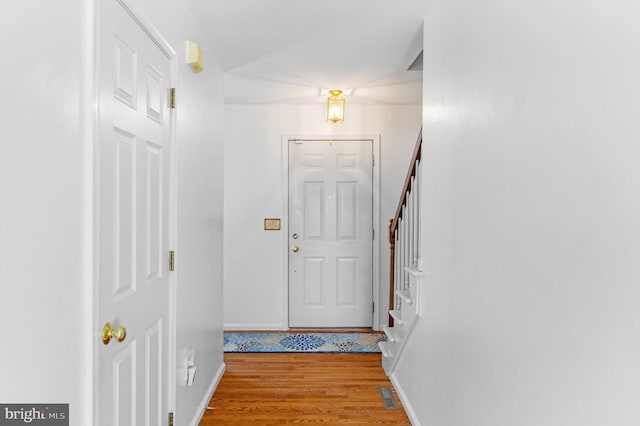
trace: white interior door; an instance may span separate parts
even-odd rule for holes
[[[373,279],[372,268],[373,212],[372,199],[373,149],[371,140],[349,140],[327,141],[289,141],[289,327],[370,327],[372,323],[373,299],[372,295]]]
[[[172,115],[168,106],[172,56],[143,24],[119,0],[99,1],[100,28],[98,53],[99,87],[99,131],[96,155],[97,178],[96,201],[98,292],[98,315],[99,327],[108,322],[115,328],[126,326],[126,338],[121,343],[114,338],[107,345],[99,343],[99,419],[101,425],[166,425],[168,408],[169,286],[167,257],[169,230],[169,181]]]

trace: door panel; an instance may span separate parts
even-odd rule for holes
[[[127,345],[113,357],[113,408],[114,424],[123,425],[132,425],[136,424],[136,409],[137,391],[136,380],[137,374],[136,369],[137,365],[136,348],[136,342]]]
[[[163,391],[162,387],[163,367],[163,355],[164,349],[162,335],[163,337],[162,320],[158,320],[154,325],[145,332],[145,370],[144,374],[145,380],[145,417],[150,425],[160,425],[165,414],[162,410],[163,408]]]
[[[101,425],[165,425],[168,411],[168,351],[169,285],[167,264],[169,225],[169,169],[172,119],[168,105],[172,57],[148,28],[143,27],[142,20],[134,16],[122,1],[114,0],[99,1],[100,29],[98,55],[99,83],[98,107],[99,133],[96,154],[97,179],[96,198],[98,295],[99,325],[109,322],[115,327],[126,326],[126,338],[121,342],[114,338],[106,345],[99,344],[99,420]]]
[[[146,164],[148,172],[146,178],[146,192],[148,195],[146,202],[146,221],[147,225],[145,230],[146,254],[146,279],[151,282],[155,282],[162,278],[162,259],[166,249],[163,245],[165,229],[164,228],[163,207],[164,170],[163,147],[147,140],[146,147]]]
[[[324,182],[304,182],[304,203],[303,207],[304,217],[304,234],[306,239],[311,239],[319,240],[323,239],[325,233],[324,226],[325,222],[324,195]]]
[[[357,196],[357,182],[337,182],[337,240],[357,240],[357,217],[358,213]]]
[[[357,273],[358,263],[356,258],[340,257],[336,259],[337,265],[337,306],[354,306],[357,300],[357,284],[358,278]]]
[[[304,307],[317,307],[322,306],[323,300],[323,280],[324,258],[314,258],[304,256]]]
[[[291,141],[289,147],[289,242],[292,249],[296,246],[300,249],[289,253],[289,327],[367,327],[372,325],[372,228],[372,141],[338,141],[332,142],[328,141]]]

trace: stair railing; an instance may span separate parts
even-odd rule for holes
[[[419,190],[422,140],[422,130],[420,130],[407,175],[405,179],[401,194],[394,218],[390,220],[389,231],[390,255],[389,311],[399,309],[401,300],[396,296],[398,292],[406,291],[409,286],[410,275],[405,268],[417,268],[420,249],[419,233],[420,231]],[[394,321],[393,317],[389,315],[389,325],[392,326]]]

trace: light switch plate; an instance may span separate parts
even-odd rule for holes
[[[280,230],[281,228],[281,222],[280,218],[265,218],[264,221],[264,230]]]

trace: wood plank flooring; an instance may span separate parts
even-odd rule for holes
[[[226,425],[265,425],[309,424],[390,425],[411,425],[393,388],[381,366],[380,354],[264,353],[225,353],[226,371],[209,404],[215,410],[207,410],[199,426]],[[388,386],[392,391],[398,409],[385,409],[379,390],[379,386]]]

